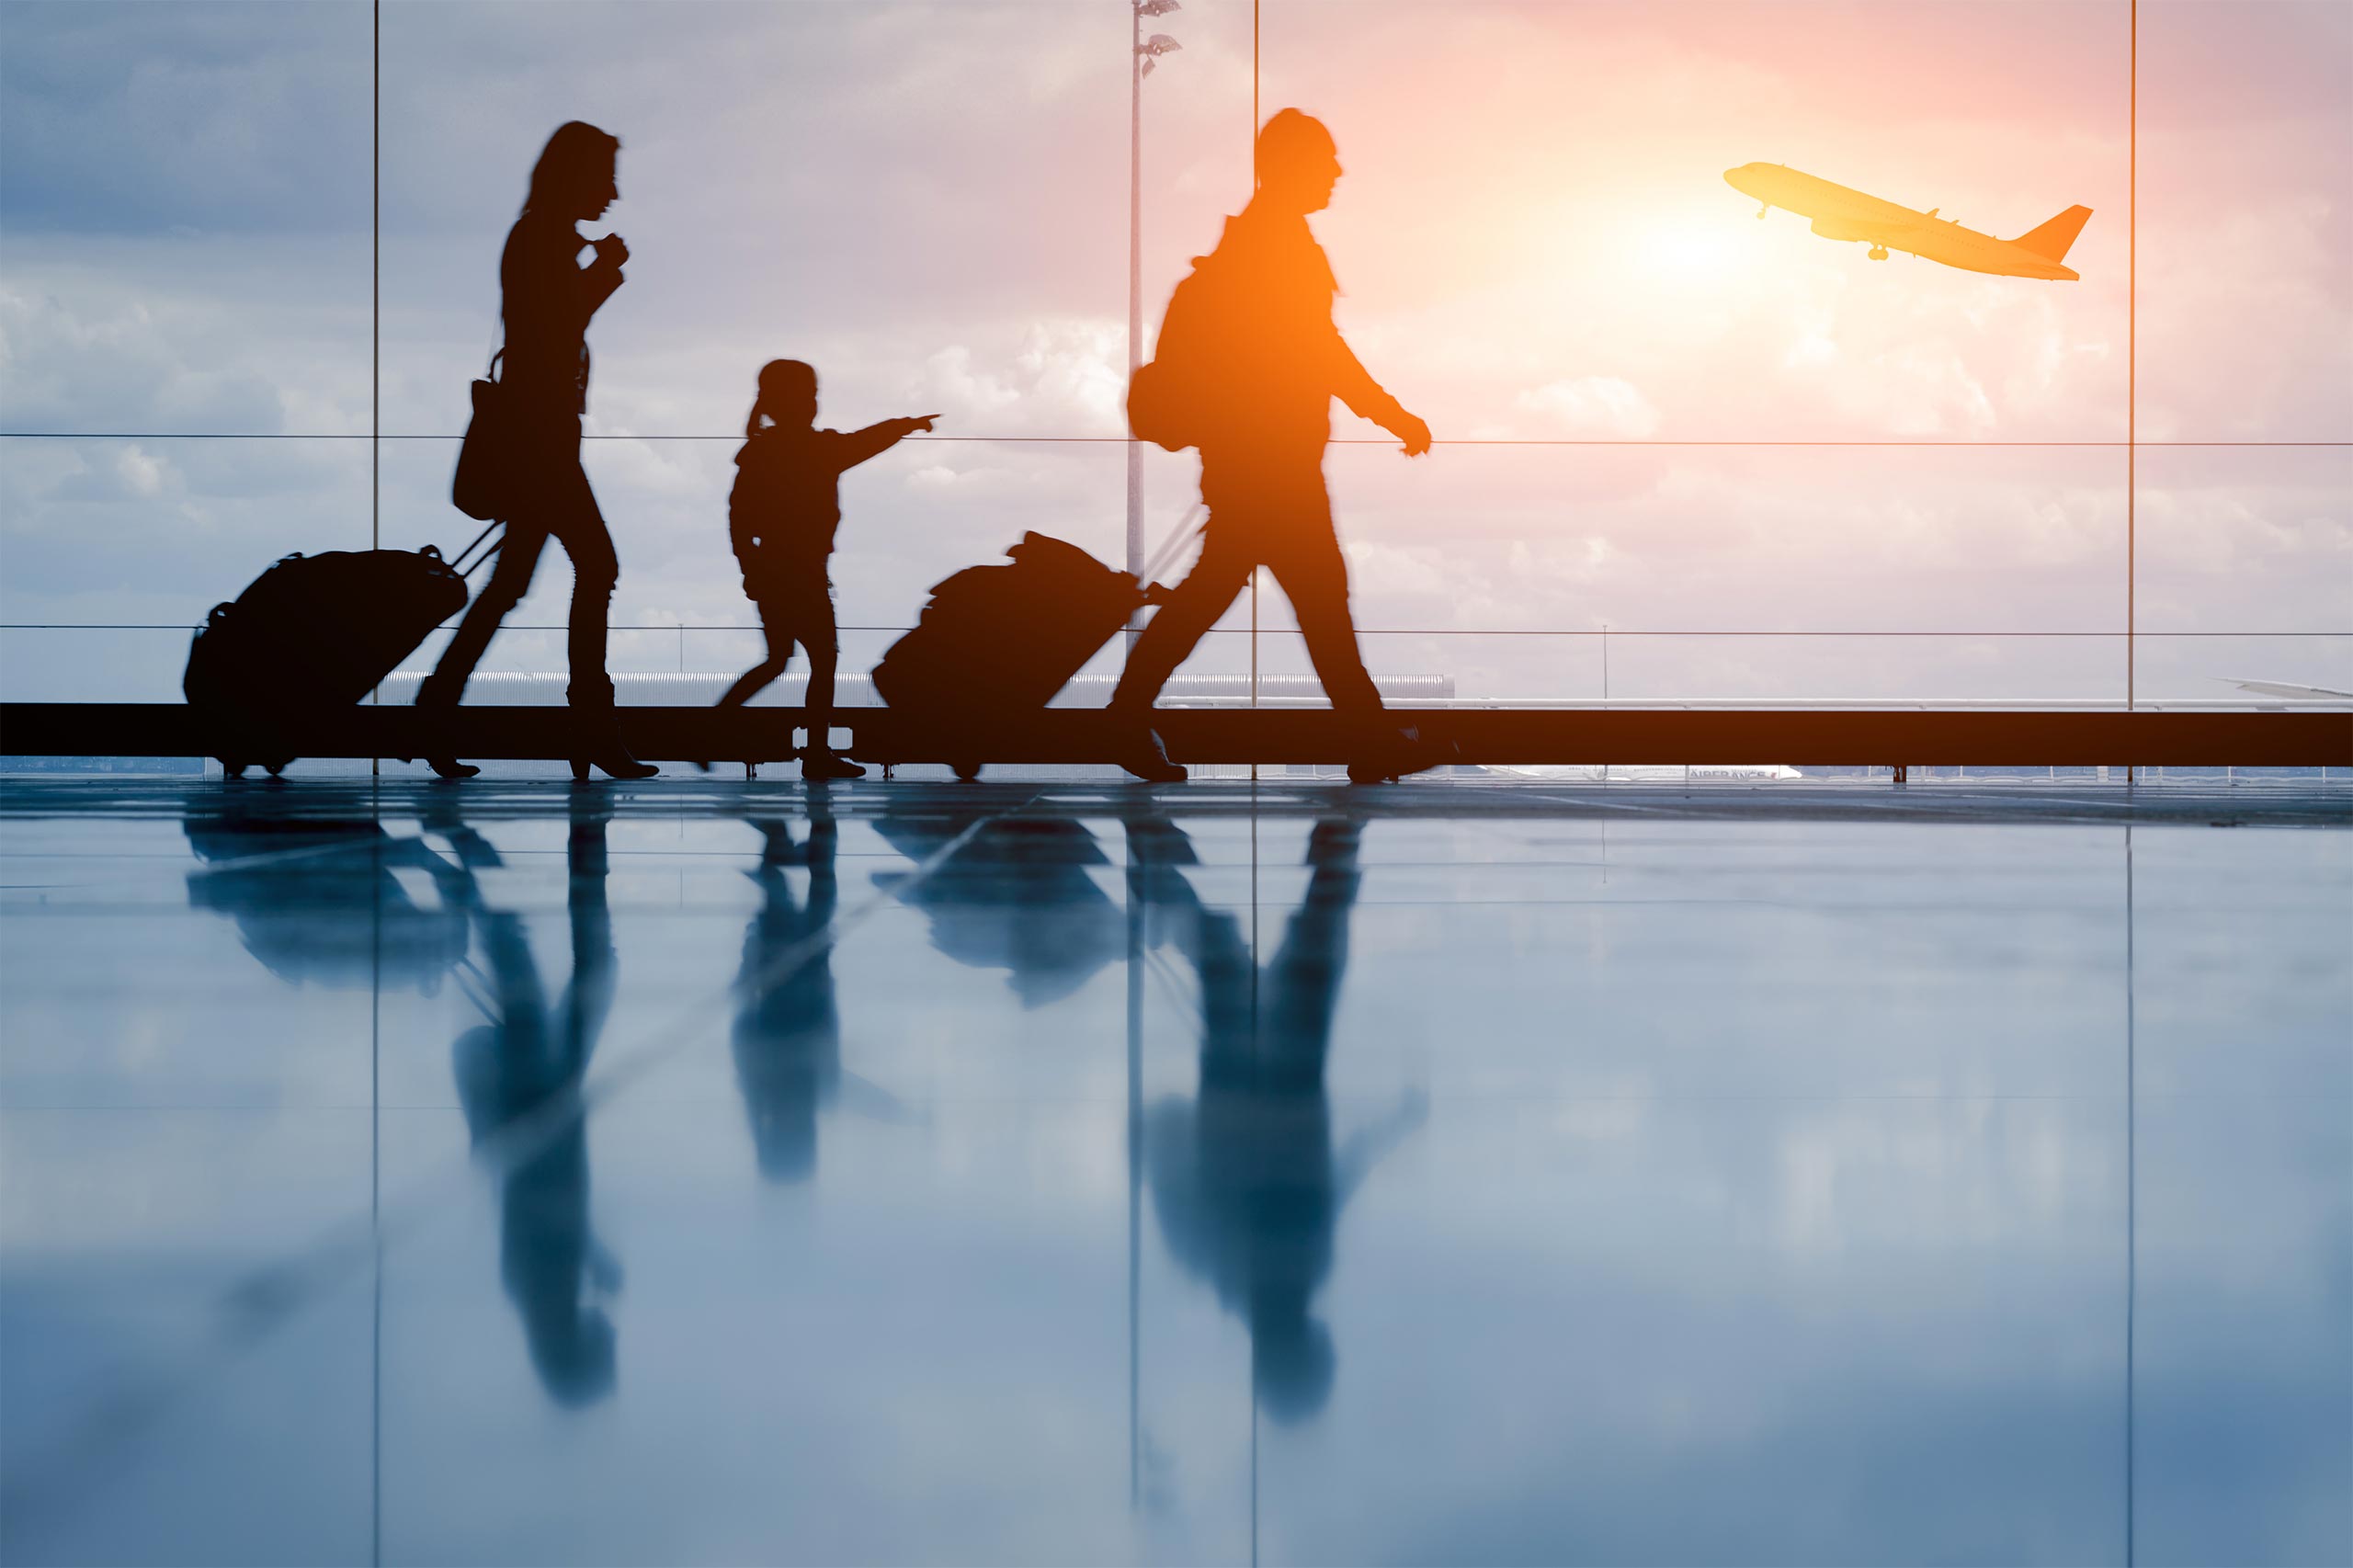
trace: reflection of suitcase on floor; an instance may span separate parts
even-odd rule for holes
[[[991,714],[1043,707],[1146,600],[1132,574],[1103,565],[1082,549],[1031,531],[1006,551],[1011,564],[968,567],[936,585],[916,627],[894,642],[872,672],[873,686],[888,705],[959,727],[972,723],[977,740]],[[976,753],[957,764],[959,775],[971,778],[984,758]]]
[[[296,756],[287,728],[310,715],[358,703],[438,626],[463,609],[468,596],[463,575],[429,546],[417,552],[381,550],[288,555],[264,573],[235,601],[216,606],[195,635],[182,687],[225,767],[233,776],[256,762],[275,775]]]

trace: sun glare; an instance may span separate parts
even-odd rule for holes
[[[1644,269],[1681,282],[1699,281],[1725,276],[1729,271],[1732,247],[1719,226],[1680,217],[1644,226],[1635,250]]]

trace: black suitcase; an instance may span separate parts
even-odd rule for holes
[[[267,571],[232,602],[216,606],[194,636],[182,688],[232,778],[256,762],[275,776],[297,755],[290,737],[303,717],[359,702],[439,625],[463,609],[468,597],[463,574],[429,545],[416,552],[385,550],[287,555]]]
[[[971,725],[975,742],[991,714],[1043,707],[1148,599],[1132,574],[1105,565],[1076,546],[1030,531],[1006,551],[1010,564],[967,567],[935,585],[915,628],[892,643],[870,674],[877,691],[892,709],[915,710],[960,730]],[[956,763],[960,777],[977,775],[980,759],[976,755]]]

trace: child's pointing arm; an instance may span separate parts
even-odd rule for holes
[[[839,450],[840,469],[854,467],[878,455],[912,433],[931,430],[937,415],[886,420],[841,436]]]

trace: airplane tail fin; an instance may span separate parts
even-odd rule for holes
[[[2075,205],[2012,242],[2056,263],[2062,262],[2093,211],[2088,206]]]

